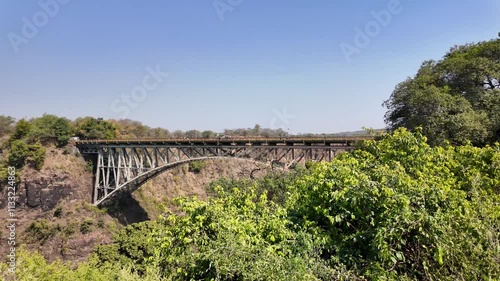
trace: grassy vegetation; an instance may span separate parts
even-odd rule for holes
[[[80,225],[80,232],[83,234],[89,233],[90,232],[93,225],[93,220],[89,219],[85,219]]]
[[[26,234],[28,238],[31,242],[37,242],[41,244],[44,244],[47,239],[54,235],[59,231],[60,231],[60,227],[58,227],[50,223],[45,219],[41,219],[41,220],[34,222],[32,222],[26,230]]]

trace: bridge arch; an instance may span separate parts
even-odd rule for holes
[[[213,159],[230,159],[253,162],[267,165],[271,165],[274,163],[265,162],[249,158],[244,158],[224,156],[214,156],[212,157],[203,157],[187,159],[175,162],[170,163],[163,166],[157,167],[153,169],[143,173],[131,179],[117,187],[107,194],[103,196],[98,196],[98,201],[94,202],[93,201],[93,205],[98,206],[102,205],[108,201],[113,199],[114,196],[122,192],[129,192],[131,193],[138,189],[145,183],[155,177],[172,168],[191,162],[197,161],[201,161]],[[286,167],[282,167],[278,166],[277,169],[286,169]]]

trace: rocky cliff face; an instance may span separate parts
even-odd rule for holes
[[[92,190],[92,174],[86,170],[86,162],[76,152],[73,147],[62,151],[54,148],[47,151],[45,164],[40,171],[26,168],[19,172],[20,178],[17,183],[16,218],[16,238],[17,246],[23,245],[29,249],[38,250],[50,260],[58,258],[78,261],[86,258],[96,243],[109,243],[112,234],[105,226],[105,221],[112,224],[113,219],[105,214],[100,213],[89,204]],[[6,190],[2,190],[0,197],[0,208],[6,211],[0,212],[0,221],[6,221],[7,217]],[[2,230],[0,245],[0,255],[4,256],[8,249],[5,231]],[[97,220],[102,220],[102,228],[92,227],[88,230],[80,231],[81,223],[86,220],[90,226],[97,226]]]
[[[61,200],[68,199],[85,199],[78,195],[82,193],[82,189],[80,185],[70,178],[70,174],[60,173],[54,173],[52,174],[40,174],[25,177],[24,181],[20,183],[18,192],[19,196],[18,204],[22,208],[40,208],[45,211],[53,209]],[[87,189],[84,186],[83,189]]]
[[[53,208],[63,200],[90,200],[92,180],[92,174],[86,168],[86,161],[78,154],[78,150],[74,147],[68,147],[63,150],[50,147],[46,153],[46,159],[41,170],[37,171],[29,168],[25,168],[18,172],[20,179],[17,183],[17,196],[16,207],[22,209],[39,209],[47,211]],[[4,199],[0,203],[0,207],[4,207]],[[0,198],[5,197],[6,193],[1,193]]]

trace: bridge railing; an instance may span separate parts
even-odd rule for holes
[[[227,142],[246,142],[250,143],[255,142],[255,143],[278,142],[301,143],[316,143],[320,142],[341,143],[375,139],[373,136],[356,136],[354,137],[277,137],[270,138],[260,137],[232,137],[210,138],[151,138],[129,139],[108,139],[80,140],[76,141],[77,144],[85,145],[86,144],[130,144],[153,143],[196,143]]]

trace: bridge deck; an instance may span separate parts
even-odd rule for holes
[[[241,138],[194,138],[190,139],[186,138],[175,138],[153,139],[123,139],[101,140],[80,140],[75,143],[81,146],[96,146],[119,145],[202,145],[250,145],[254,146],[265,145],[295,145],[299,144],[306,145],[322,145],[336,145],[349,144],[358,141],[374,139],[372,136],[360,136],[358,137],[346,137],[324,138]]]

